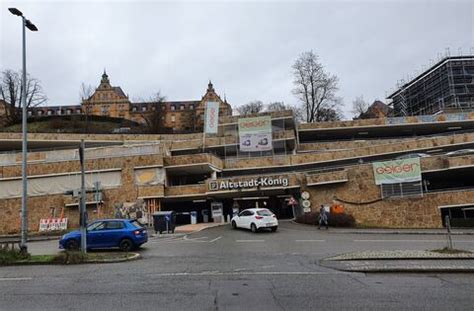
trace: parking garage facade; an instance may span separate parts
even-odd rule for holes
[[[100,196],[88,192],[87,206],[90,219],[105,217],[141,217],[143,221],[149,222],[153,213],[159,211],[176,211],[178,223],[228,221],[234,213],[250,207],[267,207],[280,218],[292,218],[317,210],[321,204],[343,206],[344,212],[352,215],[360,226],[403,228],[438,228],[443,226],[443,217],[448,215],[459,220],[452,223],[465,226],[472,224],[474,201],[474,155],[468,152],[449,155],[453,151],[474,148],[474,113],[432,116],[331,122],[297,125],[290,110],[263,114],[271,117],[273,142],[273,150],[255,153],[239,151],[237,117],[222,117],[219,122],[219,132],[213,135],[194,134],[170,135],[115,135],[31,134],[29,138],[35,148],[58,146],[62,151],[32,150],[29,154],[28,172],[30,187],[28,204],[29,230],[37,231],[41,219],[60,215],[68,218],[69,227],[78,226],[77,197],[64,194],[77,188],[77,175],[80,170],[75,145],[84,137],[89,150],[86,159],[86,171],[89,189],[100,183]],[[1,133],[0,139],[3,152],[0,156],[0,214],[3,220],[0,225],[0,233],[19,232],[19,214],[21,203],[17,184],[21,178],[21,154],[13,152],[21,142],[20,135],[13,133]],[[422,151],[429,156],[420,159],[420,180],[389,185],[377,185],[373,171],[374,162],[397,160],[399,156]],[[45,185],[60,185],[56,189]]]

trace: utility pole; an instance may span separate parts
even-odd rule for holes
[[[86,200],[85,177],[85,143],[83,138],[81,141],[79,152],[81,169],[81,191],[79,209],[80,221],[81,243],[81,250],[82,254],[87,254],[87,243],[86,238],[87,240],[86,223]]]

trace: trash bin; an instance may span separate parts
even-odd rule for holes
[[[191,210],[190,215],[191,224],[197,224],[197,211],[192,211]]]
[[[173,234],[175,229],[176,223],[176,216],[174,211],[161,211],[159,212],[155,212],[153,215],[153,221],[154,229],[155,233],[160,233],[160,234],[165,231],[168,233],[172,232]]]
[[[201,211],[203,219],[204,224],[205,223],[208,223],[209,221],[209,211],[206,209]]]

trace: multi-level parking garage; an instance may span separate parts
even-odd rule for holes
[[[86,169],[89,189],[99,180],[101,197],[88,194],[88,208],[90,218],[123,215],[140,208],[144,221],[156,210],[173,210],[181,214],[179,221],[190,222],[189,212],[197,211],[197,221],[214,221],[211,207],[220,207],[223,217],[250,206],[265,206],[271,208],[279,217],[286,218],[304,212],[300,206],[288,206],[288,198],[293,197],[300,202],[302,192],[309,194],[310,208],[315,209],[322,204],[338,204],[344,207],[345,212],[352,214],[359,225],[391,227],[441,227],[443,215],[450,215],[464,225],[472,224],[474,201],[474,154],[451,154],[452,151],[474,148],[474,113],[384,119],[360,120],[296,125],[291,111],[271,112],[273,144],[272,151],[253,153],[240,152],[236,116],[220,118],[218,133],[203,138],[203,134],[161,135],[119,134],[114,135],[74,134],[29,134],[30,151],[28,160],[29,192],[29,230],[37,230],[40,219],[50,217],[51,213],[67,215],[71,226],[77,226],[77,198],[63,194],[78,187],[79,164],[77,150],[80,139],[86,139]],[[21,169],[21,133],[0,133],[0,213],[0,233],[16,232],[19,228]],[[405,154],[425,153],[421,161],[421,181],[376,185],[372,162],[392,160]]]

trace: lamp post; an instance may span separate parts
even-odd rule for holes
[[[30,21],[24,17],[22,12],[15,8],[9,8],[8,10],[14,15],[22,17],[22,67],[22,87],[21,91],[22,107],[22,182],[23,186],[22,193],[21,218],[21,239],[20,248],[22,252],[27,252],[27,233],[28,229],[27,218],[27,164],[27,120],[26,97],[26,39],[25,28],[27,28],[31,31],[38,31],[38,28]]]

